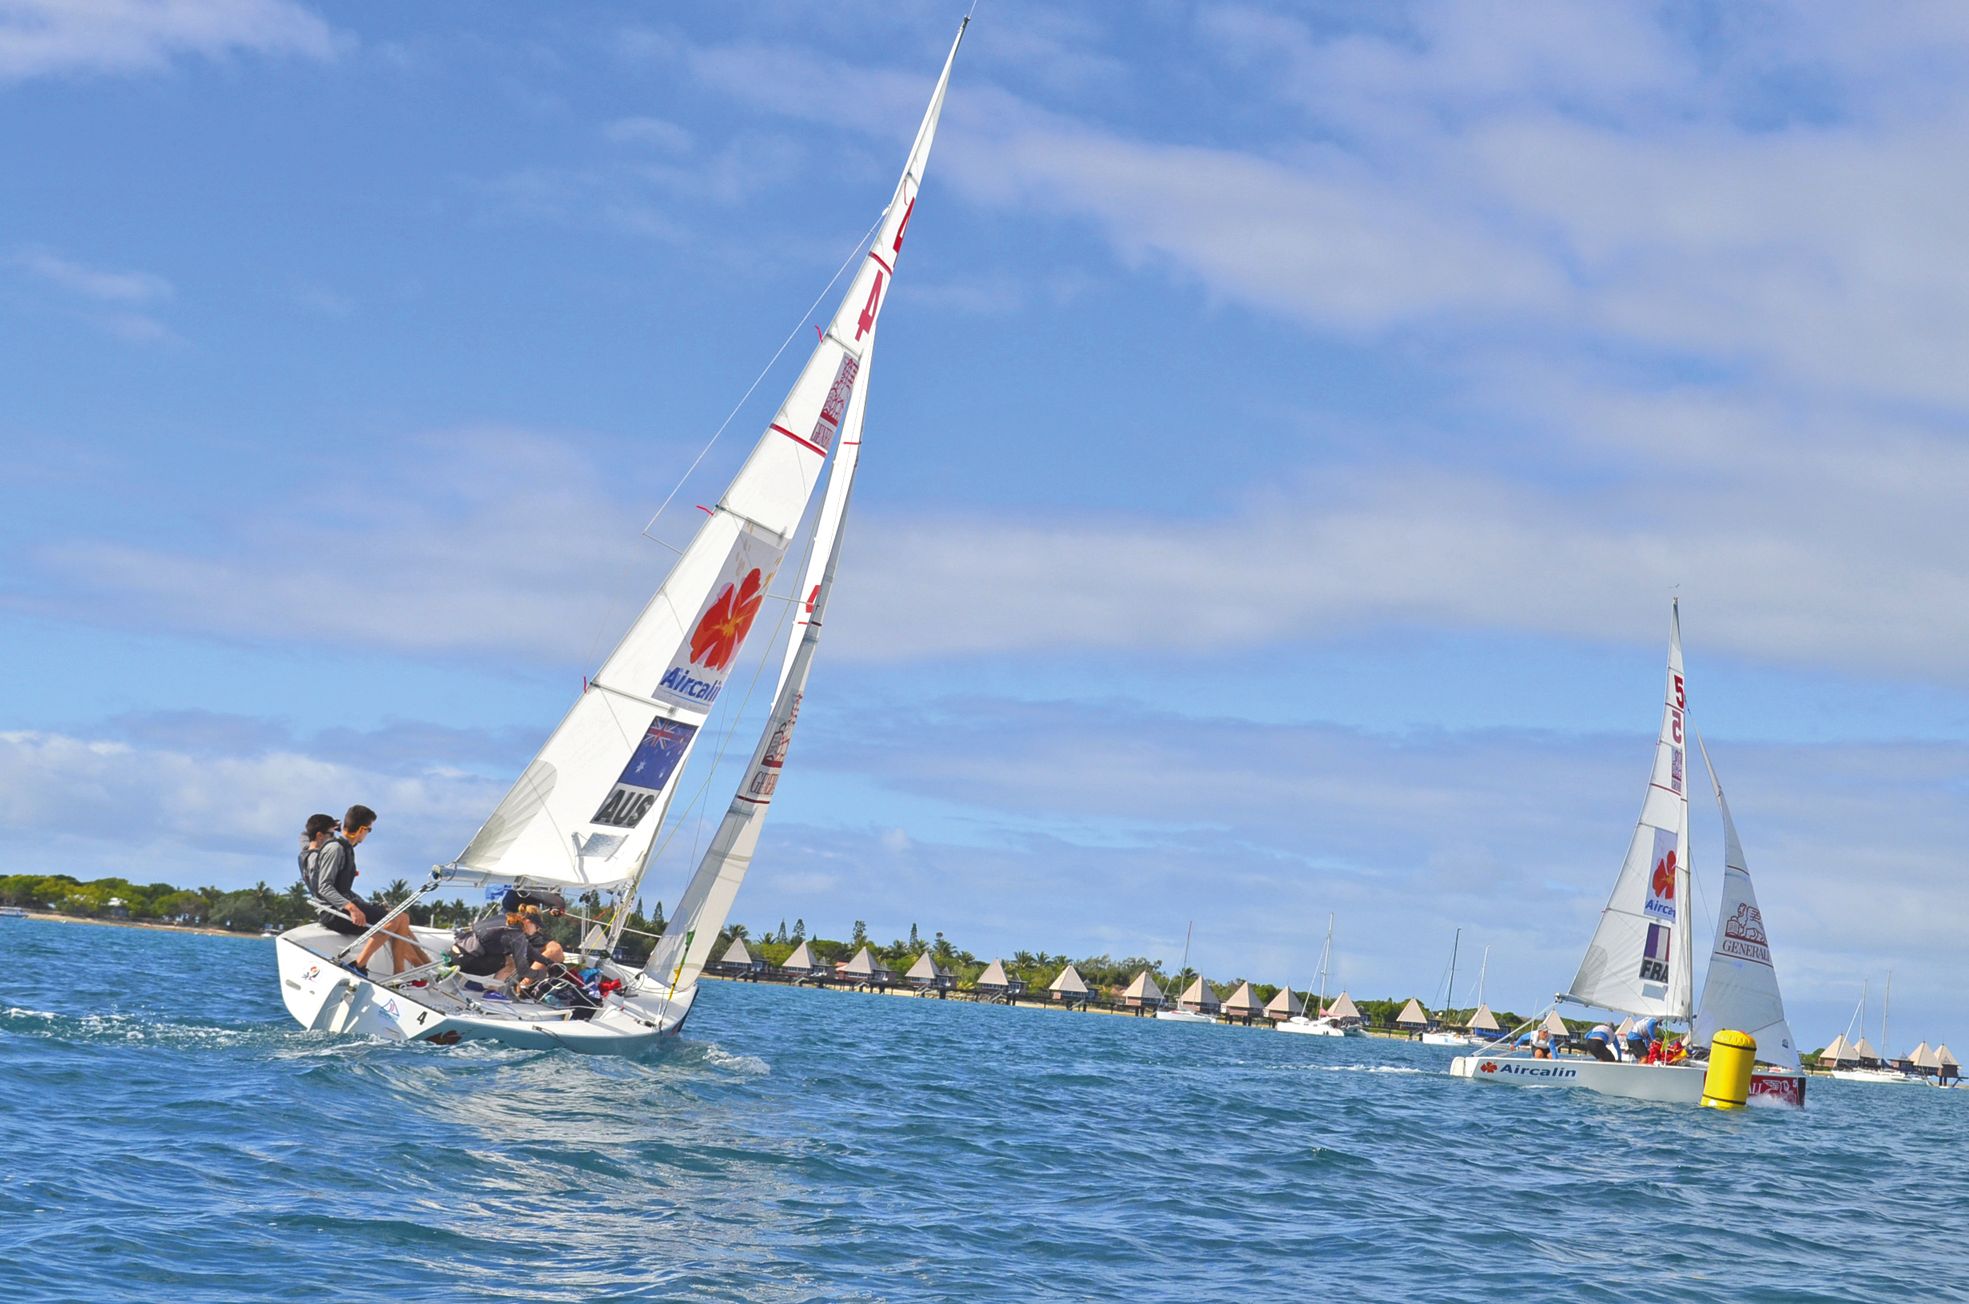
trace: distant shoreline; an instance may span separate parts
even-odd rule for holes
[[[969,991],[953,989],[941,999],[935,991],[899,986],[871,988],[845,983],[792,983],[771,979],[754,979],[715,973],[700,973],[700,980],[707,980],[780,987],[835,991],[865,996],[881,996],[935,1001],[945,999],[970,1003],[1005,1005],[1009,1008],[1154,1020],[1154,1011],[1144,1013],[1127,1008],[1078,1002],[1072,1004],[1038,999],[1029,995],[1015,1001],[983,1000]],[[1387,1040],[1412,1041],[1417,1037],[1405,1031],[1364,1027],[1365,1036]],[[1249,1024],[1227,1019],[1218,1020],[1224,1026],[1271,1030],[1273,1022],[1255,1016]]]
[[[181,925],[149,921],[105,919],[70,915],[56,912],[29,910],[24,919],[65,923],[137,929],[185,934],[266,940],[262,934],[198,925]]]

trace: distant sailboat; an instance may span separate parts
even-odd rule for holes
[[[1834,1067],[1829,1076],[1842,1081],[1890,1085],[1923,1084],[1923,1078],[1891,1067],[1884,1050],[1889,1044],[1889,1023],[1891,1007],[1891,970],[1887,976],[1882,1015],[1882,1051],[1877,1051],[1864,1037],[1865,1014],[1868,994],[1865,980],[1859,1006],[1855,1015],[1859,1036],[1858,1041],[1847,1041],[1855,1064],[1852,1068]]]
[[[1216,1023],[1215,1013],[1219,1006],[1218,999],[1200,974],[1174,1005],[1158,1009],[1154,1016],[1157,1020],[1179,1023]],[[1188,960],[1193,930],[1193,920],[1187,928],[1182,964],[1177,976],[1189,971]]]
[[[1277,1031],[1303,1035],[1338,1037],[1365,1035],[1360,1026],[1360,1015],[1349,998],[1344,992],[1333,1010],[1326,1009],[1325,993],[1332,951],[1334,918],[1331,912],[1317,975],[1317,999],[1310,1009],[1276,1024]]]
[[[1694,1004],[1686,778],[1686,698],[1678,604],[1672,606],[1664,712],[1642,813],[1607,905],[1572,983],[1554,1002],[1691,1025],[1689,1045],[1700,1051],[1724,1027],[1756,1036],[1758,1066],[1749,1085],[1752,1096],[1802,1106],[1805,1088],[1795,1045],[1784,1015],[1767,936],[1736,830],[1713,766],[1708,767],[1725,832],[1725,866],[1723,898],[1700,1012]],[[1701,1098],[1705,1069],[1695,1064],[1662,1065],[1569,1056],[1548,1060],[1523,1057],[1515,1049],[1479,1052],[1452,1060],[1453,1076],[1509,1085],[1574,1086],[1618,1096],[1694,1104]]]
[[[382,920],[369,920],[371,933],[434,892],[464,889],[494,901],[507,889],[612,897],[616,912],[607,933],[591,928],[583,957],[612,981],[598,1008],[572,1009],[520,998],[437,967],[358,974],[341,963],[363,943],[313,923],[283,933],[276,943],[281,994],[295,1019],[309,1029],[450,1044],[463,1040],[622,1054],[681,1028],[749,864],[785,761],[836,573],[862,431],[876,328],[903,247],[964,28],[960,25],[897,184],[845,294],[781,405],[671,571],[520,777],[461,853]],[[644,967],[627,967],[611,958],[693,748],[774,580],[791,556],[823,474],[827,486],[806,538],[794,632],[783,649],[768,717],[731,804]],[[451,930],[414,929],[417,945],[437,955],[455,942]]]
[[[1466,1047],[1484,1044],[1482,1039],[1451,1027],[1449,1019],[1450,1010],[1454,997],[1454,983],[1458,951],[1460,944],[1460,928],[1455,932],[1444,995],[1444,1005],[1437,1028],[1424,1032],[1421,1039],[1424,1044],[1458,1047]]]

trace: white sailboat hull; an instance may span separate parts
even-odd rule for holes
[[[612,998],[589,1019],[577,1020],[564,1008],[523,1001],[495,1001],[469,989],[460,975],[429,987],[395,990],[342,968],[327,958],[346,946],[348,938],[316,925],[306,925],[283,934],[275,941],[281,993],[289,1012],[304,1028],[322,1032],[447,1045],[465,1041],[481,1041],[522,1048],[570,1050],[589,1054],[634,1054],[679,1031],[691,1005],[694,989],[669,1002],[654,994]],[[447,945],[451,934],[419,934],[427,949]]]
[[[1499,1053],[1459,1056],[1451,1062],[1451,1076],[1489,1084],[1537,1087],[1572,1087],[1631,1099],[1690,1105],[1700,1102],[1706,1071],[1701,1065],[1657,1065],[1566,1056],[1543,1060]],[[1802,1107],[1804,1095],[1804,1075],[1786,1070],[1758,1069],[1752,1076],[1750,1098]]]
[[[1467,1034],[1450,1031],[1424,1032],[1421,1038],[1422,1043],[1428,1045],[1455,1047],[1473,1047],[1487,1044],[1483,1039]]]
[[[1923,1078],[1889,1069],[1852,1069],[1848,1070],[1833,1070],[1828,1075],[1834,1079],[1843,1081],[1895,1085],[1918,1085],[1924,1082]]]
[[[1214,1024],[1219,1021],[1215,1016],[1193,1011],[1177,1009],[1165,1009],[1157,1011],[1155,1016],[1157,1020],[1182,1023]]]
[[[1364,1036],[1363,1031],[1356,1027],[1343,1026],[1325,1018],[1314,1019],[1303,1016],[1296,1016],[1275,1025],[1278,1031],[1303,1035],[1331,1037]]]

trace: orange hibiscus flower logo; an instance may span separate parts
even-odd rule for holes
[[[1654,868],[1651,887],[1652,893],[1656,898],[1666,901],[1673,901],[1675,893],[1675,876],[1676,852],[1671,849]]]
[[[702,617],[690,638],[690,657],[692,662],[715,671],[724,671],[730,667],[760,609],[765,583],[760,569],[754,567],[739,583],[728,585]]]

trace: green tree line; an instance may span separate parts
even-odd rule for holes
[[[138,884],[117,876],[81,881],[67,875],[0,875],[0,904],[90,918],[112,918],[218,928],[249,933],[293,927],[314,919],[298,882],[278,891],[263,881],[248,889],[184,888],[164,883]],[[803,940],[821,965],[848,960],[866,944],[877,962],[900,977],[926,952],[952,974],[959,990],[971,989],[990,962],[952,943],[941,930],[926,937],[913,923],[907,935],[882,944],[871,938],[863,921],[855,921],[846,941],[810,935],[803,919],[756,931],[736,922],[721,932],[714,954],[720,957],[733,940],[743,937],[755,958],[781,966]],[[1008,976],[1023,981],[1028,992],[1041,995],[1070,962],[1100,1002],[1118,1004],[1125,987],[1144,969],[1172,1001],[1197,978],[1194,968],[1175,969],[1149,957],[1102,954],[1074,959],[1063,953],[1020,950],[1002,958]],[[456,899],[418,902],[407,911],[419,927],[464,926],[482,914],[487,906]],[[608,925],[611,915],[592,892],[576,900],[568,917],[549,921],[548,932],[572,947],[591,924]],[[639,962],[666,923],[661,901],[648,914],[632,909],[623,939],[625,957]],[[1408,997],[1355,1000],[1368,1023],[1389,1028]],[[378,903],[390,908],[410,895],[413,887],[401,877],[371,894]],[[1277,985],[1253,981],[1252,988],[1261,1004],[1270,1002],[1280,989]],[[1245,979],[1208,983],[1220,1000],[1229,998]],[[1495,1012],[1506,1030],[1524,1021],[1512,1011]],[[1450,1011],[1447,1022],[1462,1026],[1475,1011]],[[1577,1036],[1591,1026],[1587,1021],[1567,1020]]]

